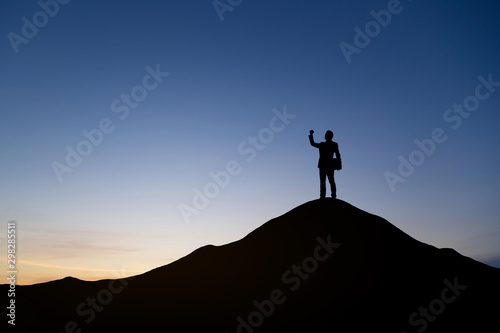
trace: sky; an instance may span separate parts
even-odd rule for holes
[[[240,239],[257,227],[303,203],[319,198],[318,153],[308,142],[309,129],[315,130],[315,141],[322,141],[326,130],[332,130],[342,156],[343,169],[335,173],[338,198],[385,219],[418,240],[440,248],[449,247],[468,257],[500,266],[500,205],[499,147],[500,60],[500,3],[492,1],[457,0],[309,1],[302,0],[126,1],[0,1],[0,86],[0,233],[2,266],[7,268],[8,221],[15,221],[17,284],[32,284],[71,276],[88,280],[135,275],[172,262],[207,244],[221,245]]]

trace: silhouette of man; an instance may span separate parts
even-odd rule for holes
[[[320,179],[320,197],[321,199],[325,198],[326,192],[326,178],[328,177],[331,189],[331,194],[332,198],[336,198],[336,186],[334,178],[334,170],[336,169],[340,170],[341,164],[335,166],[335,159],[333,158],[334,152],[339,163],[341,158],[339,151],[338,144],[332,140],[334,135],[332,131],[328,130],[325,134],[325,142],[315,143],[313,136],[314,131],[310,130],[309,139],[311,145],[319,149],[319,155],[320,155],[318,164]]]

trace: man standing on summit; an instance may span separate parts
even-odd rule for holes
[[[328,130],[325,134],[325,142],[315,143],[313,136],[314,131],[310,130],[309,139],[311,145],[319,149],[319,153],[320,155],[318,165],[320,177],[320,198],[324,200],[326,193],[326,177],[328,177],[331,189],[331,194],[332,198],[336,198],[336,186],[334,178],[334,170],[339,170],[342,168],[341,161],[341,157],[339,152],[338,143],[332,141],[334,135],[332,131]],[[333,157],[334,153],[336,154],[336,158]]]

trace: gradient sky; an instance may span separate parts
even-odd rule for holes
[[[206,244],[219,245],[238,240],[265,222],[319,196],[317,150],[308,144],[308,130],[315,129],[316,142],[322,140],[325,131],[331,128],[340,147],[344,169],[336,173],[338,197],[362,209],[386,219],[416,239],[440,247],[452,247],[464,255],[490,263],[500,258],[499,154],[500,86],[479,87],[479,78],[500,82],[500,2],[491,1],[421,0],[383,1],[236,1],[219,14],[211,1],[71,1],[55,10],[54,1],[45,0],[52,15],[39,14],[43,7],[36,1],[0,1],[1,120],[0,125],[0,211],[2,252],[0,257],[5,264],[7,221],[18,221],[18,284],[27,284],[72,276],[89,280],[134,275],[171,262]],[[53,168],[54,161],[66,165],[67,147],[89,152],[78,165],[58,178]],[[391,190],[385,176],[389,172],[397,175],[401,156],[408,161],[410,154],[419,165]],[[438,127],[447,137],[428,156],[417,152],[416,140],[427,140]],[[208,189],[211,197],[186,221],[179,208],[193,205],[196,190]],[[214,188],[210,174],[225,170],[229,162],[232,173],[227,184]],[[91,131],[101,126],[107,131],[90,150],[82,131]],[[466,118],[453,111],[453,106],[464,103],[476,111],[462,111]],[[357,46],[361,46],[347,58],[340,45]],[[356,30],[372,29],[369,44]],[[380,14],[386,27],[375,24],[371,11]],[[384,14],[388,7],[392,12],[390,22]],[[29,30],[35,19],[38,31]],[[275,114],[289,114],[284,121]],[[474,97],[478,88],[481,100]]]

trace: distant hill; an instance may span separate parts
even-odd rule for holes
[[[365,212],[341,200],[324,199],[308,202],[264,224],[240,240],[221,246],[205,246],[172,263],[126,279],[89,282],[71,278],[17,288],[16,329],[21,332],[218,332],[224,333],[281,332],[493,332],[500,331],[500,270],[463,256],[451,249],[440,249],[417,241],[380,217]],[[7,285],[1,285],[2,293],[6,294]],[[3,327],[8,326],[4,317]]]

